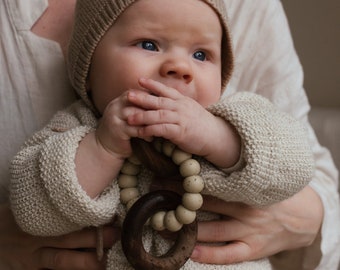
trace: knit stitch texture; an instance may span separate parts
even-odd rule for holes
[[[10,198],[14,215],[19,225],[24,231],[36,235],[47,236],[60,235],[91,226],[98,226],[110,222],[115,215],[120,223],[124,220],[125,210],[119,202],[119,188],[114,178],[111,186],[95,199],[88,197],[79,184],[76,176],[74,160],[78,145],[82,138],[96,127],[97,120],[94,114],[82,101],[78,101],[65,110],[58,112],[47,126],[32,137],[13,160],[11,171],[12,175]],[[278,110],[266,99],[257,95],[245,92],[235,94],[208,108],[210,112],[230,122],[241,136],[243,144],[242,161],[233,171],[219,169],[202,158],[198,158],[202,168],[201,175],[205,182],[204,194],[210,194],[227,201],[237,201],[260,207],[283,200],[295,194],[308,184],[314,173],[314,163],[310,147],[306,138],[305,129],[297,120]],[[265,260],[230,266],[199,265],[190,260],[182,269],[270,269],[269,263]],[[113,246],[108,258],[108,269],[130,269],[121,251],[120,242]],[[144,168],[139,176],[139,189],[142,195],[148,192],[152,173]],[[158,252],[167,247],[166,243],[156,246],[155,236],[150,232],[146,238],[150,248]]]

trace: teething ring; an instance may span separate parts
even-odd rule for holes
[[[154,269],[161,270],[172,270],[179,269],[187,261],[191,254],[195,245],[197,237],[197,222],[195,221],[188,225],[184,225],[178,233],[178,236],[174,245],[169,250],[167,253],[159,257],[153,256],[145,250],[142,240],[143,232],[143,227],[149,218],[156,213],[160,211],[167,211],[175,209],[179,205],[181,204],[182,197],[176,193],[171,191],[160,190],[148,193],[135,202],[128,212],[123,224],[122,235],[122,248],[127,259],[135,269],[144,270],[150,270]]]

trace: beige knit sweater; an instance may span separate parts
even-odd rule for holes
[[[47,126],[28,140],[13,161],[11,170],[12,174],[10,196],[13,212],[17,222],[24,231],[36,235],[47,236],[60,235],[90,226],[97,226],[109,223],[116,214],[121,222],[126,214],[119,200],[119,188],[115,178],[109,187],[96,199],[89,198],[79,184],[76,176],[74,159],[79,142],[87,133],[96,128],[98,120],[82,101],[78,101],[65,110],[58,112]],[[266,99],[255,94],[243,92],[234,94],[207,109],[215,115],[221,117],[235,126],[242,139],[243,148],[241,165],[230,170],[220,170],[203,159],[198,159],[201,164],[201,175],[205,182],[205,194],[213,195],[227,201],[237,201],[256,206],[265,206],[286,199],[302,189],[312,178],[314,171],[314,161],[304,128],[299,122],[288,115],[279,111]],[[268,260],[250,262],[229,266],[201,265],[189,260],[182,269],[271,269]],[[119,241],[112,248],[108,258],[108,269],[131,269],[122,252]],[[168,245],[162,241],[153,241],[154,237],[151,231],[145,239],[147,249],[151,248],[156,252],[162,252]],[[147,192],[152,174],[144,168],[140,176],[139,190],[143,194]]]

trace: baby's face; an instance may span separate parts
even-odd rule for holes
[[[169,1],[149,0],[139,0],[123,12],[98,45],[93,56],[89,78],[90,87],[93,101],[99,111],[103,112],[107,104],[128,89],[141,89],[137,82],[141,78],[150,78],[173,88],[194,99],[205,107],[217,101],[221,93],[221,56],[222,28],[218,16],[211,7],[202,1],[194,0],[173,0]]]

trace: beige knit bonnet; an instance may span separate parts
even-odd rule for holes
[[[77,0],[75,15],[75,22],[73,31],[69,45],[67,61],[70,80],[77,93],[92,110],[96,111],[87,93],[86,86],[86,82],[89,71],[92,56],[100,40],[108,30],[114,23],[121,13],[138,0]],[[202,0],[212,7],[219,16],[224,31],[223,35],[222,52],[222,89],[225,87],[230,77],[233,67],[233,57],[230,36],[227,25],[227,15],[224,3],[224,0]]]

